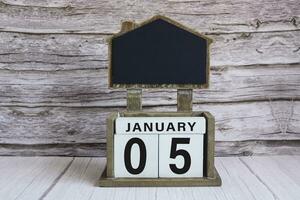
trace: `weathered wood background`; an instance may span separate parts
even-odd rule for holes
[[[108,1],[94,0],[87,1],[81,0],[39,1],[35,0],[0,0],[0,155],[64,155],[101,156],[105,155],[105,119],[110,112],[126,109],[126,92],[122,90],[109,90],[107,82],[107,38],[119,31],[121,21],[130,19],[141,22],[157,14],[165,15],[214,39],[211,52],[211,88],[204,90],[195,90],[194,95],[194,110],[209,110],[216,118],[216,145],[217,155],[288,154],[300,154],[300,7],[299,0],[219,0],[215,1],[205,0],[178,0],[170,1],[154,0],[112,0]],[[143,102],[145,110],[176,111],[176,90],[145,90]]]

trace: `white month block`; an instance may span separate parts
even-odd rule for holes
[[[159,177],[203,177],[203,148],[204,150],[203,142],[204,134],[161,134],[159,137]]]
[[[114,134],[114,174],[116,178],[120,177],[135,178],[158,178],[158,135],[149,135],[143,134],[135,135],[137,134],[132,135],[128,134],[124,135],[120,135]]]
[[[143,133],[150,134],[168,134],[189,133],[202,134],[206,132],[206,119],[203,117],[120,117],[116,119],[116,129],[115,133],[118,134],[145,134]]]

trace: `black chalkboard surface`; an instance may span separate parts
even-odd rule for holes
[[[201,87],[205,87],[208,83],[208,47],[209,41],[203,37],[178,26],[163,18],[158,18],[133,30],[112,38],[111,42],[110,75],[110,86],[119,85],[125,86],[138,85],[141,87],[167,87],[172,86],[180,88],[186,85],[193,85],[194,88]]]

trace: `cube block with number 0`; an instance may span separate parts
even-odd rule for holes
[[[137,178],[180,177],[203,177],[203,138],[206,131],[206,121],[204,117],[120,117],[116,119],[114,139],[114,174],[116,178],[127,177]]]
[[[139,135],[134,135],[130,134],[126,135],[116,134],[114,138],[114,155],[115,153],[114,159],[115,177],[134,177],[153,178],[158,176],[158,135],[145,135],[147,134]]]

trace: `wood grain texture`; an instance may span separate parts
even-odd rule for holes
[[[86,199],[90,199],[92,194],[95,189],[100,189],[96,185],[101,172],[105,169],[105,158],[76,158],[68,170],[54,186],[44,197],[44,199],[76,199],[81,200]],[[101,197],[101,199],[108,199],[111,197],[107,196],[108,197]]]
[[[106,143],[80,143],[67,143],[45,144],[0,144],[0,155],[3,156],[72,156],[74,155],[79,156],[106,157]],[[300,155],[300,140],[287,140],[283,141],[279,140],[247,140],[245,141],[216,141],[216,151],[215,156],[227,157],[230,156],[255,156],[270,155],[274,156],[279,155]]]
[[[300,141],[298,140],[247,140],[245,141],[236,141],[216,142],[216,156],[241,156],[266,155],[270,155],[274,156],[279,155],[299,155],[300,153]]]
[[[13,145],[9,146],[4,145],[2,155],[7,155],[10,148],[13,155],[22,155],[21,147],[25,149],[30,153],[37,153],[34,155],[43,155],[47,154],[47,149],[41,149],[43,144],[50,150],[48,154],[52,155],[56,153],[60,155],[104,155],[103,149],[98,147],[95,143],[104,143],[106,132],[106,118],[111,111],[117,111],[121,109],[117,108],[79,107],[37,107],[33,108],[15,107],[2,107],[0,119],[3,121],[0,126],[1,132],[1,142],[8,144],[23,145],[14,150]],[[217,151],[217,155],[233,155],[263,154],[265,148],[265,153],[272,154],[276,152],[280,154],[286,154],[291,153],[295,150],[293,154],[297,154],[299,146],[299,102],[287,101],[269,102],[229,103],[224,106],[224,104],[198,104],[194,105],[194,110],[197,111],[205,110],[211,112],[216,117],[216,129]],[[293,143],[277,144],[277,146],[282,146],[282,153],[276,151],[273,152],[269,145],[268,140],[282,140],[293,141]],[[176,111],[176,106],[159,106],[157,107],[146,107],[145,111]],[[65,154],[63,151],[64,145],[66,145]],[[259,149],[254,150],[258,145]],[[252,125],[257,123],[257,127]],[[57,150],[54,149],[57,144]],[[86,143],[82,145],[79,143]]]
[[[135,20],[138,22],[146,20],[156,14],[161,14],[166,15],[190,27],[206,32],[222,33],[241,32],[276,31],[289,30],[287,31],[299,30],[299,17],[300,9],[296,0],[291,0],[287,1],[283,0],[278,1],[274,0],[260,1],[243,0],[235,1],[220,1],[212,2],[208,0],[198,1],[173,0],[167,1],[161,1],[157,0],[151,1],[144,0],[136,1],[125,0],[121,1],[114,0],[110,1],[102,1],[94,0],[86,2],[81,0],[68,0],[48,2],[50,1],[39,2],[32,0],[3,0],[0,5],[1,21],[0,25],[2,31],[36,33],[67,33],[78,34],[85,33],[104,34],[118,32],[121,20]]]
[[[68,165],[71,162],[72,158],[43,157],[1,157],[0,162],[1,172],[0,185],[1,183],[0,199],[38,199],[50,188],[52,184]]]
[[[108,44],[106,40],[112,35],[104,35],[84,34],[80,35],[60,34],[51,34],[41,35],[0,32],[0,42],[1,46],[0,53],[1,57],[0,64],[0,69],[38,70],[49,71],[59,70],[82,69],[90,68],[97,69],[107,67],[108,51]],[[299,39],[300,35],[300,31],[265,32],[259,33],[240,33],[213,35],[209,35],[214,41],[211,45],[211,56],[210,65],[215,67],[228,65],[233,66],[263,64],[291,64],[300,62]]]
[[[66,155],[105,156],[105,144],[106,118],[110,112],[124,110],[126,106],[126,90],[109,90],[107,76],[108,54],[107,39],[121,29],[121,20],[134,20],[139,23],[156,14],[165,15],[214,39],[211,51],[211,68],[210,89],[194,90],[194,111],[209,111],[216,117],[216,155],[299,154],[300,116],[300,35],[299,24],[300,8],[296,0],[239,1],[188,1],[184,0],[156,1],[126,1],[73,0],[69,1],[1,0],[0,5],[0,155]],[[143,95],[143,106],[149,111],[176,111],[176,90],[144,90]]]
[[[80,142],[72,143],[63,143],[59,142],[52,144],[45,143],[37,144],[14,144],[10,143],[0,144],[0,155],[3,156],[74,156],[74,155],[78,156],[82,156],[105,157],[106,155],[106,143],[78,143]]]
[[[126,91],[121,89],[111,90],[107,88],[107,69],[90,70],[69,70],[45,72],[37,71],[0,70],[0,105],[5,106],[63,106],[88,107],[92,106],[105,107],[126,106]],[[220,69],[212,68],[210,89],[194,90],[193,99],[193,103],[215,103],[230,102],[253,101],[286,100],[299,100],[300,96],[300,64],[295,65],[252,66],[234,67],[224,67]],[[159,90],[143,90],[143,106],[156,105],[172,105],[176,104],[176,90],[170,90],[163,89]]]
[[[33,108],[15,107],[1,107],[1,113],[0,118],[2,122],[0,126],[1,130],[1,142],[5,143],[34,144],[47,143],[51,144],[56,143],[74,143],[78,142],[85,143],[97,143],[105,141],[106,125],[106,119],[111,111],[117,111],[121,109],[117,108],[102,108],[92,107],[88,108],[78,107],[73,108],[67,107],[39,107]],[[300,102],[281,101],[277,102],[262,102],[240,103],[219,104],[200,104],[194,105],[194,111],[209,111],[216,117],[216,141],[233,141],[257,139],[265,140],[270,139],[299,139],[299,132],[298,134],[300,116],[299,107]],[[176,107],[159,106],[157,107],[147,107],[144,111],[175,111]]]
[[[241,158],[241,160],[245,165],[255,176],[259,178],[264,185],[268,186],[269,190],[272,192],[274,199],[300,199],[300,194],[296,191],[300,191],[300,187],[299,176],[294,176],[292,171],[298,171],[299,165],[299,161],[298,157],[291,157],[289,161],[285,163],[286,159],[284,156],[283,158],[277,157],[265,157],[263,158],[259,158],[255,159],[251,158]],[[290,165],[292,161],[296,165]]]
[[[62,158],[43,158],[43,163],[41,158],[9,158],[15,162],[7,162],[4,157],[0,158],[0,166],[2,167],[9,163],[11,168],[7,168],[6,174],[1,174],[4,179],[0,179],[1,186],[5,183],[10,190],[0,193],[0,198],[13,199],[18,195],[22,186],[26,185],[28,180],[33,180],[32,184],[28,186],[20,197],[22,199],[78,199],[82,200],[99,199],[120,199],[124,200],[129,199],[144,199],[148,200],[157,199],[172,199],[177,200],[194,199],[225,200],[238,200],[242,199],[253,200],[264,200],[268,199],[285,200],[293,200],[299,198],[299,188],[300,190],[299,174],[297,170],[300,166],[300,156],[275,156],[269,157],[264,156],[260,157],[238,157],[216,158],[216,166],[222,178],[223,183],[222,187],[179,187],[149,188],[134,188],[130,187],[116,188],[106,188],[96,187],[96,183],[105,167],[105,158],[65,158],[67,163],[64,168],[51,170],[51,166],[57,166],[62,165]],[[27,168],[20,169],[17,163],[23,163],[27,166],[29,162],[33,163]],[[53,180],[52,175],[57,171],[59,175]],[[18,180],[20,181],[13,187],[9,187]],[[26,179],[19,178],[26,175]],[[32,196],[28,196],[29,192],[32,192]],[[9,181],[4,178],[10,177]],[[40,172],[41,168],[45,171]],[[46,167],[47,163],[51,165]]]

